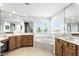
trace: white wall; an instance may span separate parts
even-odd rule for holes
[[[51,33],[55,33],[55,31],[57,31],[61,33],[64,33],[64,11],[62,11],[55,16],[51,18]]]
[[[75,18],[79,18],[79,13],[78,15],[79,11],[78,6],[79,8],[78,4],[75,3],[65,9],[65,19],[70,19]]]

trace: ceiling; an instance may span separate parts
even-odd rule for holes
[[[54,15],[54,14],[58,12],[65,7],[71,3],[30,3],[30,5],[28,5],[28,6],[23,3],[4,3],[3,6],[0,6],[0,9],[5,10],[10,12],[15,11],[17,15],[29,16],[36,17],[49,17]]]

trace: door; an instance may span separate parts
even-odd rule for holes
[[[12,50],[10,49],[15,49],[16,47],[16,37],[12,36],[11,38],[10,36],[9,45],[9,49]]]

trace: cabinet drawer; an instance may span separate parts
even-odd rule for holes
[[[69,43],[69,47],[72,49],[76,49],[76,45],[71,43]]]
[[[60,38],[59,41],[59,43],[62,43],[63,42]]]
[[[33,38],[26,38],[29,40],[33,40]]]
[[[32,39],[28,39],[28,42],[33,42],[33,40]]]
[[[26,38],[26,35],[21,36],[24,38]]]
[[[65,41],[63,41],[63,46],[64,48],[69,46],[69,43]]]
[[[16,39],[17,37],[16,36],[12,36],[12,37],[9,38],[11,39]]]
[[[61,39],[57,39],[57,37],[55,41],[61,43],[62,43],[62,40]]]
[[[21,39],[22,37],[21,36],[17,36],[17,39]]]
[[[33,35],[27,35],[27,37],[33,37]]]

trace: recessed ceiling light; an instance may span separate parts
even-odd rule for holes
[[[1,4],[0,2],[0,6],[3,6],[2,2]]]
[[[12,13],[17,13],[14,11],[12,11]]]
[[[79,2],[77,3],[78,5],[79,3]]]
[[[70,18],[73,19],[75,18]]]
[[[12,16],[11,12],[9,15],[10,16]]]
[[[26,16],[25,12],[23,15],[24,16]]]

